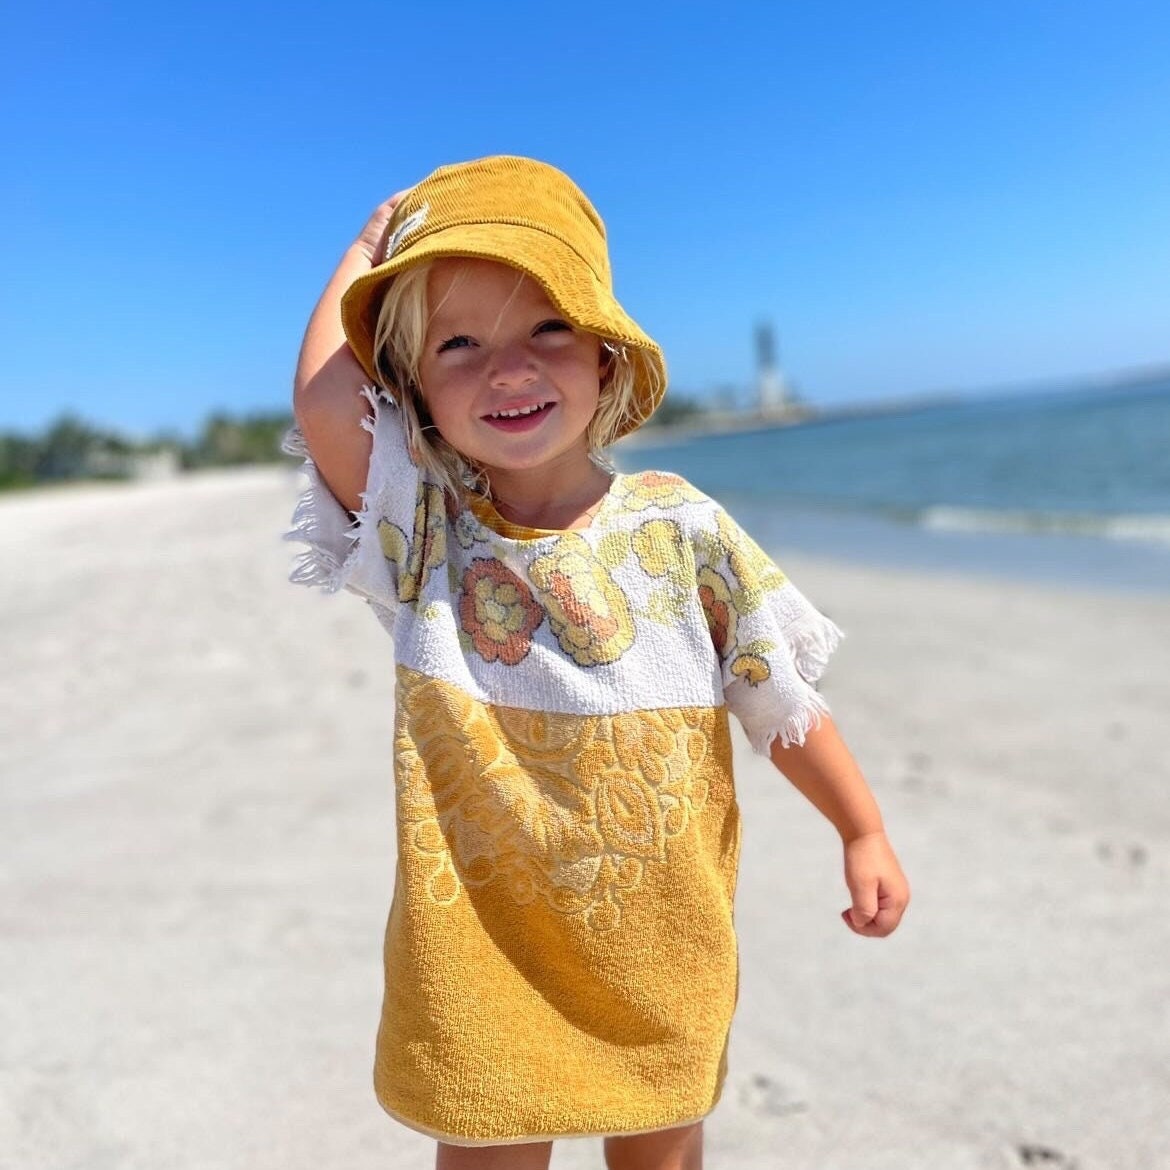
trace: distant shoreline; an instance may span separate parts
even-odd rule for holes
[[[856,401],[820,407],[803,401],[767,412],[752,410],[729,411],[702,409],[678,422],[645,426],[622,439],[617,446],[627,448],[662,445],[710,435],[765,431],[818,423],[912,412],[1018,395],[1059,395],[1112,390],[1126,392],[1165,382],[1170,386],[1170,362],[1105,374],[1085,375],[1072,379],[1047,379],[967,389],[944,390],[866,401]]]

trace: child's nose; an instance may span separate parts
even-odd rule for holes
[[[530,385],[538,378],[537,365],[530,351],[524,345],[506,345],[498,348],[494,351],[489,371],[489,378],[493,386],[508,388]]]

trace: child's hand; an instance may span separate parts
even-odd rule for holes
[[[883,937],[895,930],[909,901],[909,886],[885,833],[879,831],[864,834],[846,842],[844,848],[845,878],[852,897],[852,906],[841,913],[846,925],[857,934],[870,937]]]
[[[383,246],[387,226],[395,207],[409,193],[409,188],[398,192],[378,206],[356,240],[355,245],[363,251],[372,266],[384,259]]]
[[[360,512],[369,469],[371,437],[362,425],[369,413],[360,392],[368,376],[347,345],[339,307],[346,289],[382,257],[387,226],[394,208],[408,192],[402,190],[378,206],[357,238],[345,252],[313,311],[303,340],[294,380],[294,413],[319,472],[334,495],[351,514]]]
[[[311,426],[303,416],[311,397],[313,406],[324,403],[332,411],[333,401],[342,402],[347,413],[359,412],[351,421],[356,422],[365,415],[365,406],[356,399],[367,376],[347,345],[342,324],[340,306],[344,293],[355,280],[368,273],[381,257],[388,224],[395,207],[408,193],[408,189],[396,193],[377,207],[353,243],[348,246],[311,315],[302,346],[294,382],[294,409],[303,431],[312,447]],[[316,387],[311,394],[306,394],[310,386]],[[320,469],[322,461],[314,456]]]

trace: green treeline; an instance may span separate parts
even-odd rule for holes
[[[280,451],[280,439],[292,422],[291,413],[269,412],[233,418],[221,413],[209,417],[193,441],[166,433],[144,441],[131,441],[114,431],[97,427],[72,414],[61,415],[43,434],[32,436],[0,430],[0,489],[12,489],[46,483],[85,479],[117,480],[201,468],[272,462],[288,459]]]
[[[43,434],[32,436],[0,430],[0,490],[75,480],[117,480],[172,474],[182,470],[277,462],[289,458],[280,452],[280,440],[292,423],[292,415],[284,412],[261,412],[235,418],[220,412],[209,417],[194,441],[165,433],[143,441],[131,441],[116,432],[96,426],[71,413],[60,416]],[[666,400],[650,420],[651,426],[676,423],[701,411],[694,399],[677,395]]]

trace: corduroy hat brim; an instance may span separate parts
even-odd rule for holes
[[[374,334],[378,309],[388,284],[401,272],[422,263],[448,257],[483,259],[507,264],[537,281],[560,313],[574,326],[638,352],[643,360],[634,362],[635,400],[619,435],[633,430],[654,412],[666,389],[666,369],[660,348],[623,309],[608,286],[608,264],[601,221],[571,180],[550,166],[530,160],[504,156],[440,169],[409,192],[390,221],[390,239],[404,226],[406,230],[387,260],[356,280],[344,294],[341,307],[343,327],[350,347],[370,378],[380,382],[374,355]],[[499,195],[501,176],[515,185],[514,206],[502,207]],[[468,173],[454,200],[440,184],[465,169]],[[495,181],[496,197],[477,207],[476,183],[485,180],[488,187]],[[565,215],[569,202],[579,201],[589,211]],[[432,193],[440,211],[427,223]],[[592,252],[593,263],[584,257]]]

